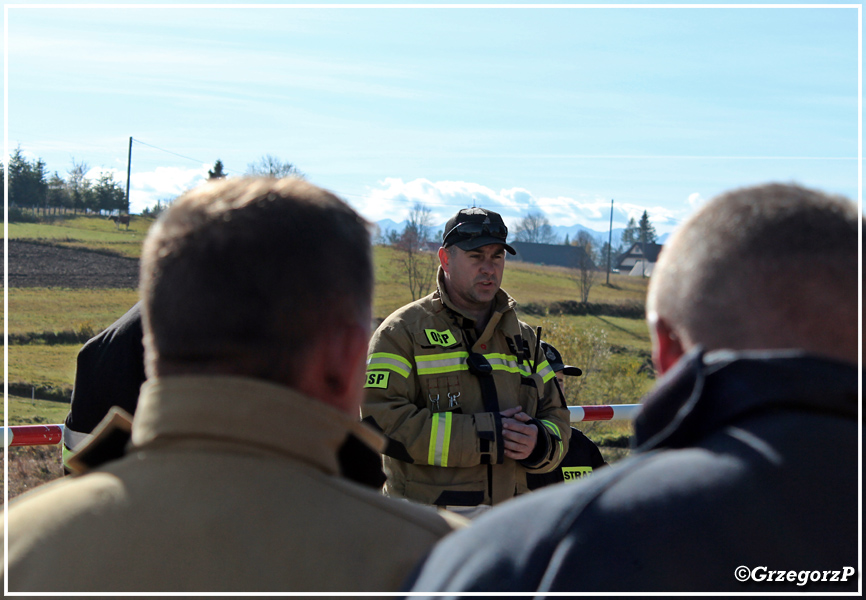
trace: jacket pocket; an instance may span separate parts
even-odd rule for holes
[[[420,378],[422,390],[426,390],[427,398],[427,408],[433,413],[446,412],[450,411],[461,412],[461,394],[460,378],[455,374],[449,375],[438,375],[423,376]]]

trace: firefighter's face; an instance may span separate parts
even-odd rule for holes
[[[458,306],[475,310],[487,308],[500,288],[505,265],[505,247],[500,244],[490,244],[473,250],[465,251],[455,246],[450,251],[443,251],[440,256],[448,285],[448,292],[452,299]]]

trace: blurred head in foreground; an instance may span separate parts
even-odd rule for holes
[[[239,178],[205,184],[179,197],[153,227],[144,246],[140,287],[143,303],[147,376],[220,373],[249,376],[287,385],[356,415],[361,397],[361,384],[371,317],[373,271],[368,223],[335,195],[299,179]]]

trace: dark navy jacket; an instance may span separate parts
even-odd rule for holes
[[[506,503],[475,520],[471,527],[446,537],[408,584],[415,591],[559,592],[650,591],[708,592],[856,591],[860,574],[849,575],[858,566],[858,369],[855,365],[821,359],[795,352],[695,353],[684,356],[647,397],[635,425],[637,447],[632,456],[575,484],[549,487]],[[792,582],[767,582],[770,571],[806,571],[828,581]],[[761,581],[737,581],[738,566]]]
[[[531,490],[536,490],[551,484],[567,482],[573,483],[591,474],[596,470],[607,465],[598,447],[584,434],[578,429],[571,427],[570,439],[567,452],[557,468],[547,473],[527,473],[527,487]]]

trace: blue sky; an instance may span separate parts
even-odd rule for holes
[[[125,186],[129,136],[134,137],[131,186],[132,212],[171,198],[201,181],[217,158],[235,175],[266,153],[296,164],[312,182],[337,192],[370,219],[402,220],[416,200],[429,205],[438,223],[471,203],[499,210],[510,224],[529,211],[542,211],[554,225],[580,225],[607,231],[611,198],[615,200],[614,228],[647,210],[659,233],[669,232],[702,202],[727,189],[770,181],[793,181],[858,200],[858,10],[853,8],[696,8],[604,7],[313,8],[129,7],[117,4],[104,8],[7,8],[7,140],[64,177],[74,160],[98,169],[111,169]]]

